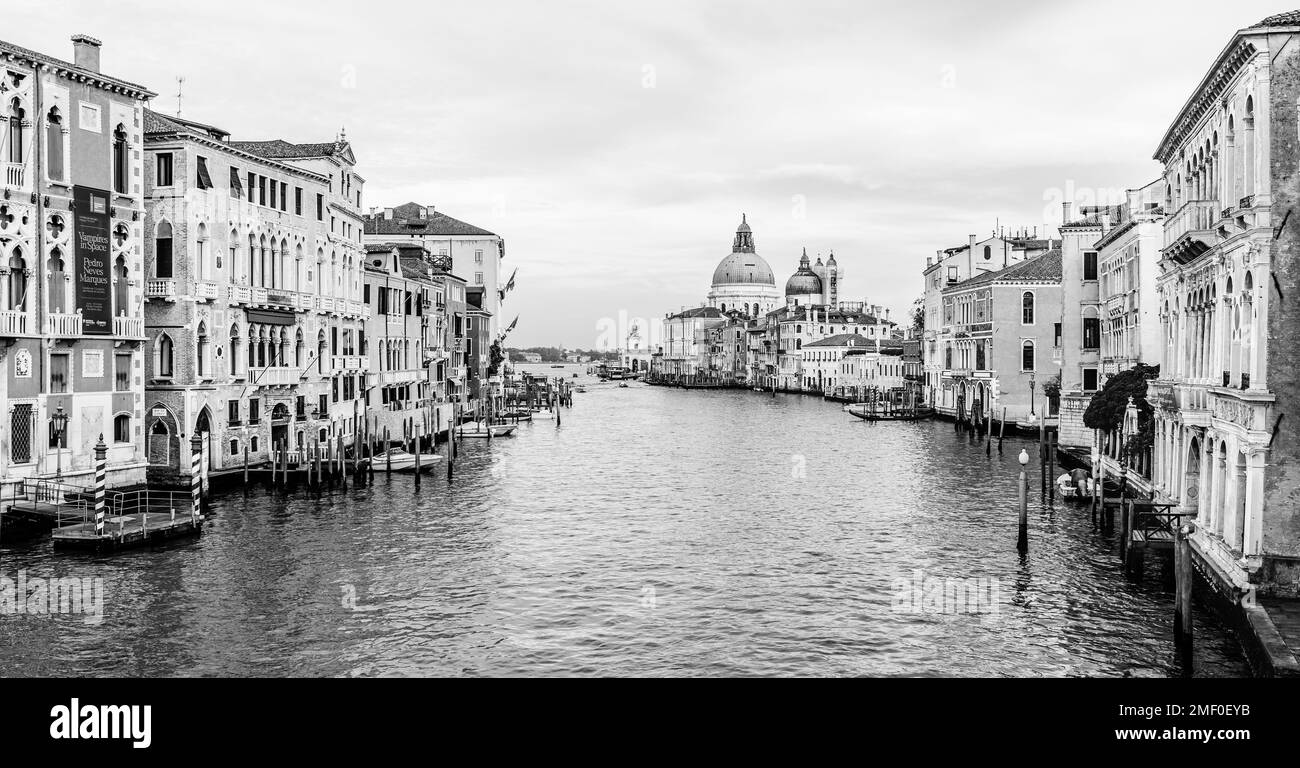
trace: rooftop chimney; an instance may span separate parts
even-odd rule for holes
[[[1067,224],[1071,222],[1072,218],[1072,202],[1062,202],[1063,214],[1063,223]]]
[[[434,212],[434,206],[428,206],[421,209],[422,217],[427,218],[431,217]]]
[[[377,208],[377,207],[372,206],[371,208],[370,206],[370,210],[369,217],[374,218],[376,214]]]
[[[85,34],[78,34],[71,37],[74,48],[74,62],[76,66],[96,73],[100,72],[100,55],[101,41]]]
[[[1110,207],[1105,207],[1100,214],[1100,220],[1103,236],[1110,231],[1112,219],[1111,216]]]

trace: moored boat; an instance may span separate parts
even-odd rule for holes
[[[372,458],[375,471],[415,472],[416,456],[398,447],[394,447]],[[420,454],[420,471],[428,471],[442,457],[434,453]]]

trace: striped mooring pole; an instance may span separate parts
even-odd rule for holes
[[[106,479],[107,447],[101,432],[98,441],[94,448],[95,462],[94,496],[95,530],[97,536],[104,535],[105,515]]]
[[[202,440],[196,432],[191,438],[192,466],[191,476],[192,516],[198,516],[201,510],[202,480],[201,462],[202,458]]]

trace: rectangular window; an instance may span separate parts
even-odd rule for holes
[[[287,182],[280,182],[279,186],[280,188],[280,211],[287,211],[288,201]]]
[[[70,358],[69,354],[58,353],[50,355],[50,393],[64,393],[68,392]]]
[[[1054,347],[1061,347],[1062,333],[1062,323],[1054,323]]]
[[[240,444],[238,439],[232,439],[229,443],[229,450],[231,456],[237,456],[239,453],[239,448]]]
[[[316,196],[316,217],[318,221],[323,221],[324,201],[324,196],[318,193]]]
[[[363,303],[369,304],[371,300],[371,285],[366,283],[363,287]]]
[[[958,280],[958,270],[957,266],[953,265],[948,267],[948,271],[947,280],[950,283],[956,283]]]
[[[296,418],[301,419],[305,418],[306,413],[305,408],[305,396],[300,395],[296,397],[295,406]]]
[[[483,252],[480,248],[475,251],[475,264],[483,264]]]
[[[259,176],[257,180],[258,182],[258,204],[265,206],[267,203],[267,177]]]
[[[1100,322],[1098,318],[1092,317],[1083,319],[1083,349],[1099,349],[1100,345]]]
[[[160,187],[168,187],[172,186],[174,182],[173,173],[173,155],[170,153],[159,153],[155,156],[156,172],[156,185]]]
[[[164,279],[173,278],[172,266],[173,260],[173,240],[169,237],[155,239],[155,273],[157,278]]]
[[[234,426],[240,424],[240,401],[237,399],[228,400],[228,424]]]
[[[210,189],[214,187],[207,167],[206,158],[201,156],[196,156],[196,186],[200,189]]]
[[[299,187],[295,187],[295,215],[301,216],[303,211],[303,189]]]
[[[318,398],[318,402],[319,418],[328,418],[329,402],[327,394],[321,394]]]
[[[243,192],[238,169],[232,166],[230,168],[229,179],[230,195],[232,199],[239,199],[243,197]]]
[[[1083,390],[1089,392],[1097,390],[1098,374],[1097,368],[1086,368],[1082,370],[1083,376]]]
[[[257,175],[250,171],[247,175],[247,183],[248,189],[247,191],[249,202],[256,202]]]
[[[115,391],[123,392],[131,390],[131,374],[132,356],[129,354],[118,354],[114,359]]]
[[[483,272],[476,272],[474,279],[476,285],[483,285]]]
[[[1098,254],[1094,251],[1085,251],[1083,254],[1083,280],[1094,281],[1098,279]]]
[[[258,424],[260,420],[260,399],[256,398],[250,398],[249,403],[249,424]]]
[[[270,180],[270,207],[275,208],[277,207],[277,184],[275,180]]]
[[[1035,348],[1033,342],[1025,342],[1022,346],[1022,371],[1035,371]]]

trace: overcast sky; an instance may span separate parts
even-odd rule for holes
[[[177,76],[185,76],[183,116],[222,126],[236,139],[331,140],[344,125],[366,182],[366,208],[417,200],[506,237],[506,271],[519,267],[517,286],[503,310],[505,321],[522,316],[509,344],[594,347],[601,317],[654,316],[703,302],[716,263],[727,254],[742,211],[748,214],[758,249],[784,284],[805,245],[811,256],[835,251],[843,278],[842,295],[892,307],[897,318],[921,292],[925,255],[1004,225],[1040,228],[1059,223],[1062,196],[1089,197],[1147,183],[1160,173],[1151,155],[1170,121],[1235,30],[1290,7],[1274,3],[1096,2],[1068,4],[1035,2],[783,3],[664,2],[295,3],[231,0],[209,4],[45,0],[9,6],[2,35],[11,42],[71,60],[70,35],[83,32],[104,40],[103,70],[160,92],[152,108],[174,114]]]

